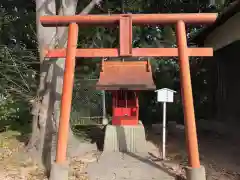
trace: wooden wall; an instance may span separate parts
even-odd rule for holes
[[[223,48],[216,51],[212,60],[214,61],[216,65],[213,70],[216,74],[212,77],[214,81],[212,81],[215,85],[215,92],[213,95],[215,100],[216,114],[215,116],[218,121],[221,121],[235,123],[240,123],[240,41],[235,41],[235,42]]]

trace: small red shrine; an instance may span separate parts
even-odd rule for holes
[[[149,61],[102,61],[102,71],[100,72],[100,76],[99,80],[97,84],[97,89],[101,90],[105,90],[111,92],[112,96],[112,125],[137,125],[139,120],[139,109],[138,92],[141,90],[153,90],[156,88],[152,78],[152,74],[151,67]]]

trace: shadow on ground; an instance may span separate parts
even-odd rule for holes
[[[137,155],[137,154],[130,152],[123,152],[130,156],[136,159],[153,167],[154,168],[158,169],[166,173],[170,176],[175,178],[177,180],[185,180],[185,179],[177,174],[174,173],[169,171],[169,169],[162,166],[156,163],[148,158],[142,157]],[[125,137],[121,135],[125,134],[124,132],[124,128],[119,128],[119,132],[117,132],[118,139],[119,137],[123,138],[125,139],[120,141],[126,142],[126,141],[126,137]],[[127,145],[125,142],[125,146],[127,146]],[[119,142],[119,139],[118,140]]]
[[[100,125],[77,125],[72,128],[75,135],[81,140],[86,140],[91,142],[92,143],[96,143],[97,147],[99,151],[103,151],[104,142],[105,128],[104,126]]]
[[[217,178],[224,177],[228,179],[240,179],[240,146],[238,138],[226,135],[219,134],[214,132],[198,131],[200,158],[201,163],[205,166],[207,173],[208,179],[212,179]],[[178,164],[182,166],[187,166],[187,155],[184,130],[181,130],[177,132],[169,132],[167,136],[167,155],[171,162]],[[96,143],[100,151],[103,151],[104,135],[105,128],[100,126],[93,127],[88,127],[86,132],[87,138],[89,138],[92,143]],[[128,155],[133,157],[139,160],[161,170],[166,172],[170,175],[176,177],[177,180],[181,180],[184,178],[173,173],[167,168],[161,166],[153,161],[146,158],[141,157],[136,154],[132,153],[127,153]],[[157,147],[161,147],[161,132],[155,133],[149,128],[146,133],[146,137],[148,141],[152,143]]]
[[[228,134],[223,134],[217,133],[210,131],[202,131],[198,130],[198,135],[200,158],[201,164],[205,166],[207,174],[208,179],[219,179],[223,178],[227,179],[236,180],[240,179],[240,153],[239,148],[240,150],[239,138]],[[174,162],[186,166],[187,164],[187,156],[185,134],[184,130],[177,130],[172,132],[168,132],[167,137],[167,142],[166,146],[167,150],[167,156]],[[162,147],[161,136],[161,132],[156,133],[151,130],[147,131],[147,139],[158,147]]]
[[[96,143],[97,146],[99,151],[103,151],[104,143],[105,127],[103,126],[97,126],[91,125],[89,126],[76,126],[74,132],[78,135],[80,139],[88,140],[92,143]],[[142,162],[147,164],[168,174],[169,176],[174,177],[175,177],[176,180],[184,180],[184,178],[170,171],[169,170],[169,169],[162,166],[158,164],[150,159],[146,157],[142,157],[134,153],[128,152],[123,152],[130,156]],[[118,132],[118,135],[119,133],[123,134],[122,132]],[[122,128],[121,130],[123,131],[124,129]],[[120,140],[123,141],[125,140]],[[119,137],[121,136],[117,136]]]

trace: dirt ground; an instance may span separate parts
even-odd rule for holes
[[[37,165],[25,150],[24,142],[19,142],[16,137],[19,135],[17,132],[8,132],[0,134],[0,180],[47,180],[45,173],[43,168]],[[85,168],[87,164],[86,161],[90,162],[95,160],[94,155],[91,151],[89,154],[87,154],[81,159],[77,157],[71,159],[70,164],[69,180],[88,180],[85,172]]]
[[[237,137],[227,137],[219,134],[207,132],[199,132],[199,143],[201,163],[205,166],[207,173],[207,180],[240,180],[240,144]],[[13,180],[17,179],[24,180],[43,180],[47,179],[43,168],[39,167],[28,155],[25,151],[23,142],[19,142],[16,137],[20,134],[16,132],[8,132],[0,134],[0,180]],[[177,174],[184,174],[183,166],[187,164],[187,157],[185,147],[185,137],[183,129],[172,132],[168,132],[167,141],[167,152],[168,160],[164,163],[169,170]],[[70,162],[70,167],[69,180],[87,180],[86,168],[88,164],[97,160],[96,152],[92,151],[85,154],[84,156],[72,158]],[[161,133],[151,130],[147,132],[148,144],[151,150],[149,152],[154,162],[156,163],[160,162],[159,157],[161,153],[158,148],[161,147]]]
[[[198,131],[199,148],[200,154],[200,158],[201,164],[205,166],[207,174],[207,180],[240,180],[240,147],[239,138],[228,135],[225,135],[208,131]],[[171,132],[168,132],[167,139],[167,144],[166,146],[168,159],[170,159],[165,163],[170,165],[175,171],[179,171],[183,166],[187,165],[187,155],[184,129],[177,129]],[[151,131],[147,133],[148,135],[148,140],[157,146],[161,148],[161,133]]]

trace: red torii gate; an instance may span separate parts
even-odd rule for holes
[[[179,56],[181,86],[181,90],[183,103],[186,132],[186,137],[189,163],[189,167],[193,169],[200,169],[200,165],[196,127],[192,91],[190,70],[189,65],[189,56],[213,56],[213,48],[188,48],[187,45],[186,30],[185,23],[197,24],[202,23],[212,23],[217,19],[217,14],[213,13],[194,13],[186,14],[131,14],[109,15],[87,15],[65,16],[43,16],[39,18],[43,26],[69,26],[67,49],[45,49],[45,57],[51,58],[66,57],[61,107],[60,121],[59,126],[56,159],[56,164],[63,164],[66,160],[66,155],[69,123],[71,107],[72,93],[74,79],[75,59],[77,57],[146,57],[150,56],[152,57],[163,56],[168,57],[175,56]],[[132,25],[158,25],[160,24],[176,24],[177,43],[178,47],[176,48],[132,48]],[[115,26],[119,25],[120,48],[82,49],[77,49],[78,31],[78,24],[86,26]]]

